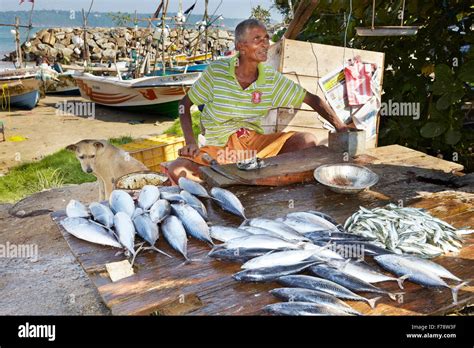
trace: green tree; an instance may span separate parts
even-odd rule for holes
[[[474,132],[472,126],[467,123],[465,105],[473,99],[474,82],[473,41],[473,7],[463,0],[437,0],[429,1],[413,0],[407,1],[404,16],[404,25],[416,25],[421,26],[416,36],[380,37],[360,37],[356,35],[355,27],[371,25],[372,0],[353,0],[353,13],[348,21],[349,2],[344,0],[321,0],[313,15],[298,38],[300,40],[340,46],[344,46],[344,35],[347,24],[347,45],[355,48],[385,52],[385,69],[382,102],[413,102],[420,103],[421,117],[417,120],[406,117],[381,117],[379,144],[383,145],[395,143],[414,148],[433,155],[442,154],[445,159],[453,161],[459,160],[469,172],[474,170]],[[402,0],[377,0],[376,5],[375,26],[399,25]],[[285,15],[289,12],[287,0],[275,0],[275,7]],[[299,1],[294,1],[295,9]]]
[[[125,26],[131,22],[132,22],[132,19],[131,14],[121,13],[122,12],[113,13],[111,12],[106,15],[116,24],[117,27],[121,27]]]
[[[271,16],[270,11],[258,5],[258,6],[252,8],[251,10],[251,14],[250,18],[254,18],[260,21],[266,25],[269,25]]]

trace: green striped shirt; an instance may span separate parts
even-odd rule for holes
[[[262,133],[261,120],[267,115],[269,108],[280,107],[291,107],[298,108],[303,101],[306,92],[304,88],[290,80],[269,66],[259,63],[258,68],[258,79],[245,90],[240,86],[235,74],[235,67],[239,57],[236,56],[230,59],[219,60],[210,64],[199,79],[195,82],[188,92],[188,96],[195,105],[206,104],[201,117],[201,125],[205,128],[206,144],[223,146],[234,132],[243,127]]]

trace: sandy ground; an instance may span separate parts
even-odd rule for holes
[[[29,162],[40,159],[44,156],[55,152],[68,145],[84,139],[104,139],[129,135],[135,138],[155,134],[160,134],[172,124],[173,119],[121,111],[96,105],[94,119],[68,113],[62,114],[57,113],[56,103],[84,101],[80,96],[66,97],[57,96],[49,96],[41,99],[38,106],[30,111],[11,109],[11,112],[0,110],[0,120],[5,124],[5,134],[7,138],[14,136],[22,136],[28,139],[20,142],[0,142],[0,173],[5,173],[10,168],[25,162]],[[128,122],[141,122],[145,123],[131,124]]]

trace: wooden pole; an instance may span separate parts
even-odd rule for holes
[[[295,39],[301,31],[311,16],[313,12],[319,3],[319,0],[302,0],[296,10],[293,18],[289,23],[287,31],[285,32],[284,37],[288,39]]]
[[[22,58],[22,54],[20,42],[20,35],[19,31],[20,23],[19,17],[15,17],[15,38],[17,54],[17,60],[18,68],[22,67],[23,63]]]
[[[166,63],[165,56],[165,22],[168,4],[169,3],[168,0],[165,0],[165,1],[162,12],[162,31],[161,35],[162,49],[162,72],[163,76],[165,75],[166,71],[166,66],[165,68]]]
[[[205,0],[205,15],[204,13],[205,21],[205,54],[204,59],[207,60],[208,46],[208,20],[209,22],[208,13],[208,0]]]

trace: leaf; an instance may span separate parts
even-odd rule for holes
[[[436,109],[441,111],[444,110],[448,109],[451,105],[452,95],[451,93],[447,93],[445,94],[444,94],[437,100],[436,105]]]
[[[440,64],[435,67],[435,81],[433,85],[433,93],[436,95],[440,95],[450,91],[453,80],[453,75],[451,70],[448,66],[444,64]]]
[[[455,130],[451,128],[445,134],[445,142],[450,145],[454,145],[459,142],[459,141],[461,138],[461,132],[457,130]]]
[[[422,136],[426,138],[433,138],[438,136],[444,133],[446,129],[446,125],[440,122],[427,122],[420,130],[421,137]]]
[[[474,61],[469,61],[461,66],[458,76],[459,79],[465,82],[472,83],[474,82]]]

